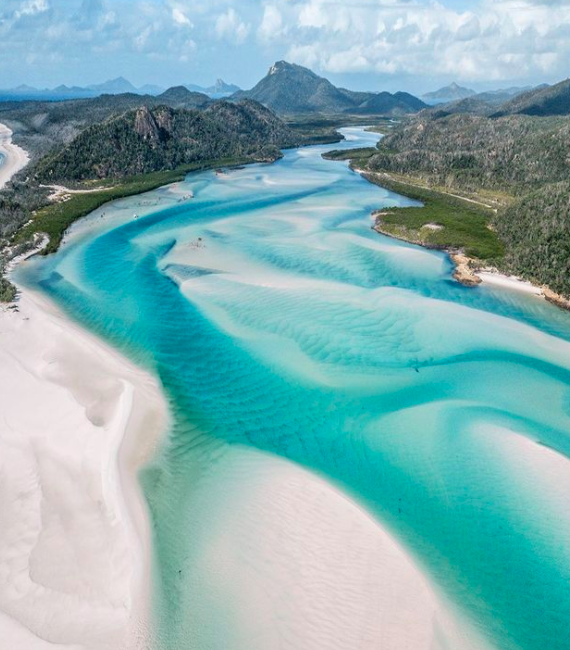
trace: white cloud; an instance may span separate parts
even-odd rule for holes
[[[175,5],[172,9],[172,18],[176,25],[193,28],[193,24],[191,20],[187,16],[181,8]]]
[[[266,6],[259,31],[261,39],[268,42],[283,32],[283,25],[287,25],[288,56],[296,62],[317,67],[324,72],[347,73],[358,71],[423,76],[454,76],[461,80],[479,81],[518,78],[525,75],[556,74],[567,76],[566,68],[570,55],[570,2],[566,0],[482,0],[468,9],[458,9],[452,0],[413,2],[397,0],[292,0],[277,9],[271,5]]]
[[[258,31],[258,36],[262,42],[270,42],[282,36],[286,31],[284,26],[282,14],[276,5],[265,5],[263,15]]]
[[[241,44],[245,42],[250,30],[250,26],[241,20],[239,16],[232,6],[226,12],[218,16],[216,22],[216,34],[220,38],[236,44]]]
[[[32,16],[43,13],[48,11],[50,7],[48,0],[27,0],[21,4],[20,9],[15,12],[16,19],[25,16]]]
[[[103,61],[106,53],[109,68],[116,62],[119,53],[123,61],[130,58],[131,69],[143,68],[146,58],[175,63],[182,59],[201,63],[200,74],[205,70],[218,77],[226,64],[222,48],[212,48],[212,37],[242,47],[231,66],[239,70],[238,61],[250,64],[256,58],[268,65],[271,59],[286,58],[324,73],[411,75],[417,77],[452,77],[464,83],[522,79],[551,81],[568,76],[570,56],[570,0],[416,0],[56,0],[0,0],[0,72],[4,75],[26,77],[25,57],[34,58],[34,75],[42,69],[51,74],[49,66],[55,55],[81,69],[79,62]],[[258,39],[248,38],[254,29]]]
[[[178,59],[181,63],[185,63],[189,62],[197,49],[197,45],[195,41],[191,39],[189,39],[181,44],[175,44],[178,52]]]

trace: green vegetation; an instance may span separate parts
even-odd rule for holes
[[[546,184],[565,180],[570,177],[570,120],[566,118],[536,118],[525,116],[512,116],[496,119],[473,115],[461,114],[439,118],[424,113],[415,120],[405,122],[380,142],[378,155],[370,162],[371,170],[410,175],[420,179],[429,185],[470,192],[479,193],[482,189],[505,192],[513,195],[530,192]]]
[[[17,108],[0,104],[0,118],[14,125],[18,142],[31,147],[36,160],[0,193],[0,295],[2,300],[13,300],[14,289],[1,273],[9,259],[36,246],[38,233],[46,233],[50,240],[43,254],[56,251],[67,228],[75,221],[110,201],[148,191],[182,179],[191,171],[257,162],[273,162],[282,155],[279,149],[322,141],[323,133],[300,132],[290,128],[266,108],[251,100],[236,102],[206,100],[202,108],[173,108],[163,103],[156,106],[156,98],[123,95],[53,104],[27,102]],[[161,99],[172,104],[197,104],[202,98],[183,89],[170,89]],[[60,203],[50,203],[49,183],[58,183],[77,190],[85,190]],[[328,138],[340,139],[340,135],[326,124]]]
[[[35,234],[39,232],[47,234],[50,241],[41,254],[49,254],[57,251],[66,230],[77,220],[89,214],[107,202],[153,190],[168,184],[183,180],[187,174],[193,171],[240,165],[251,161],[247,159],[228,158],[202,162],[184,166],[172,171],[164,171],[129,177],[122,179],[120,183],[96,193],[75,194],[67,201],[46,206],[39,210],[32,221],[19,231],[14,241],[20,243],[27,241]]]
[[[365,175],[368,180],[385,188],[423,203],[423,207],[387,208],[378,213],[376,228],[385,234],[433,248],[463,250],[470,256],[486,262],[498,260],[503,256],[504,251],[500,240],[490,227],[493,211],[490,207],[437,190],[410,183],[406,178],[397,179],[387,174],[378,174],[370,171],[371,163],[378,152],[376,147],[348,150],[337,150],[325,153],[323,157],[330,160],[350,160],[352,169],[368,171]]]
[[[35,177],[44,183],[62,181],[80,181],[99,178],[118,178],[174,169],[203,161],[235,157],[252,161],[273,161],[280,157],[279,148],[299,144],[293,132],[269,110],[254,102],[247,100],[239,103],[216,102],[204,110],[173,109],[165,106],[150,109],[144,106],[87,128],[69,144],[58,148],[38,162],[34,171]]]
[[[343,160],[360,161],[365,161],[378,152],[377,148],[372,147],[367,148],[357,148],[349,150],[336,150],[323,154],[323,158],[327,160],[334,160],[339,161]]]
[[[159,97],[145,96],[128,93],[117,95],[104,95],[94,98],[52,102],[48,101],[0,102],[0,122],[7,124],[14,132],[16,142],[31,154],[33,161],[38,159],[56,147],[70,142],[89,126],[102,123],[110,118],[144,106],[152,109],[161,106],[190,109],[206,107],[213,103],[207,96],[191,92],[186,89],[172,88]]]
[[[352,115],[311,115],[300,115],[288,116],[281,118],[294,133],[302,144],[330,144],[339,142],[343,139],[338,131],[341,127],[354,126],[364,127],[376,132],[386,133],[395,125],[388,118],[376,117],[363,117]],[[372,122],[373,126],[369,126]]]
[[[448,114],[435,111],[425,111],[414,119],[404,121],[381,141],[376,152],[357,152],[353,166],[370,172],[369,178],[382,186],[423,202],[426,207],[385,210],[379,216],[378,229],[387,234],[428,246],[449,249],[462,249],[468,255],[492,264],[504,272],[512,273],[538,284],[544,284],[563,296],[570,296],[570,132],[570,118],[561,116],[535,117],[528,115],[512,115],[496,118],[464,113]],[[531,105],[530,100],[540,100],[542,108],[554,100],[557,112],[570,85],[569,81],[552,90],[529,93],[508,104],[512,107]],[[345,159],[343,152],[328,156],[334,159]]]
[[[317,116],[292,116],[283,120],[302,142],[309,144],[329,144],[342,141],[342,137],[337,129],[344,124],[339,120]]]
[[[367,178],[380,186],[421,202],[424,207],[387,208],[378,213],[377,229],[387,234],[429,247],[451,250],[463,250],[467,255],[488,263],[497,261],[504,255],[504,248],[498,237],[489,227],[493,211],[462,199],[429,189],[419,187],[397,181],[386,176],[377,176],[368,174]]]
[[[7,303],[12,302],[15,300],[17,293],[15,286],[5,278],[4,273],[4,269],[3,265],[0,265],[0,303]]]
[[[524,197],[519,201],[496,216],[494,224],[498,234],[506,244],[506,253],[502,268],[511,273],[522,276],[538,284],[547,284],[554,292],[570,297],[570,180],[545,187]]]
[[[539,87],[519,95],[502,105],[492,116],[495,117],[512,114],[522,114],[536,116],[570,115],[570,80],[568,79],[552,86]]]

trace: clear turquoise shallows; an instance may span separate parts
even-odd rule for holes
[[[342,163],[322,160],[322,152],[335,146],[290,150],[274,165],[192,175],[174,190],[166,188],[105,207],[81,226],[57,255],[22,264],[17,280],[45,292],[78,321],[159,376],[172,409],[173,425],[158,453],[141,477],[152,517],[155,559],[153,589],[157,647],[162,649],[249,650],[232,645],[232,610],[209,595],[199,568],[208,538],[207,517],[193,500],[197,490],[224,477],[215,468],[232,449],[252,448],[291,460],[326,479],[364,506],[402,545],[441,593],[499,650],[570,650],[570,316],[531,295],[487,286],[470,289],[453,282],[449,257],[377,235],[372,229],[372,210],[414,203],[369,183]],[[343,148],[375,144],[377,135],[349,128]]]

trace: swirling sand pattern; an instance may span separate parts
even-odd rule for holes
[[[288,152],[276,165],[250,167],[223,175],[208,173],[188,177],[184,189],[193,191],[194,200],[149,212],[136,221],[125,220],[125,206],[136,206],[136,199],[121,203],[121,220],[99,228],[97,235],[72,241],[55,257],[36,263],[26,271],[24,281],[38,284],[77,318],[159,374],[171,401],[176,424],[143,480],[155,527],[157,632],[160,648],[241,648],[231,635],[232,622],[213,600],[206,616],[195,602],[209,602],[207,592],[197,592],[200,552],[190,550],[201,520],[190,503],[196,491],[236,444],[290,459],[325,478],[367,509],[399,541],[437,589],[498,650],[568,650],[570,646],[570,512],[564,487],[570,483],[570,318],[535,297],[491,288],[465,289],[451,280],[448,257],[384,238],[371,231],[370,211],[385,205],[405,205],[411,202],[367,183],[342,164],[321,160],[322,147]],[[347,147],[371,144],[377,136],[352,129]]]

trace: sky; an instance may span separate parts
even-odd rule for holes
[[[283,59],[309,67],[339,85],[358,90],[405,90],[419,94],[454,81],[478,90],[557,81],[570,77],[570,0],[92,0],[0,0],[0,89],[24,83],[40,87],[95,84],[122,74],[136,85],[151,83],[164,87],[182,83],[212,84],[219,77],[247,89],[265,75],[272,62]]]

